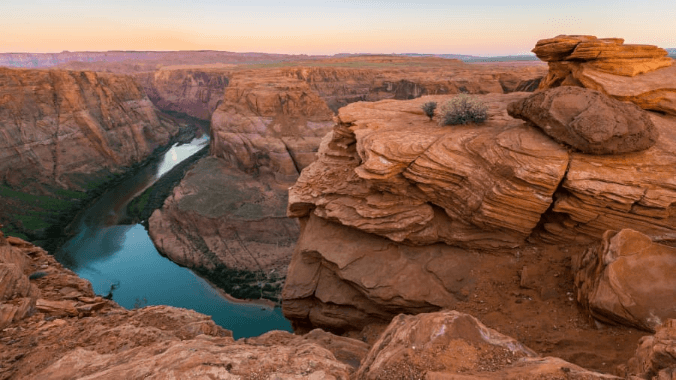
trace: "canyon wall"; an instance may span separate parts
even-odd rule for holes
[[[83,197],[80,192],[88,190],[122,168],[143,161],[157,148],[168,143],[179,131],[180,127],[177,121],[159,113],[137,83],[129,76],[113,74],[78,71],[50,70],[0,69],[0,182],[2,186],[2,222],[24,231],[39,229],[45,225],[44,219],[27,213],[31,207],[39,214],[40,210],[66,208],[71,199]],[[17,220],[8,215],[25,215]],[[47,196],[39,199],[32,196]],[[58,198],[51,202],[49,197]]]
[[[212,114],[218,105],[223,99],[225,89],[228,85],[231,73],[226,69],[211,69],[207,67],[191,68],[181,68],[163,67],[156,71],[134,74],[134,78],[140,83],[149,98],[157,108],[163,111],[179,112],[199,119],[210,120]]]

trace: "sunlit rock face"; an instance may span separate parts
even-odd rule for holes
[[[529,235],[551,203],[553,193],[563,178],[568,162],[568,152],[539,131],[506,114],[506,104],[526,97],[522,92],[508,95],[486,95],[481,97],[489,106],[489,119],[484,125],[444,127],[426,119],[419,106],[425,101],[436,100],[442,102],[449,98],[427,97],[417,101],[397,102],[357,103],[341,109],[336,127],[325,139],[320,148],[318,161],[306,169],[289,193],[289,216],[302,217],[311,214],[396,241],[421,245],[439,242],[471,248],[519,245]]]
[[[347,104],[362,101],[417,98],[425,94],[470,92],[474,93],[509,92],[520,86],[529,86],[543,75],[546,69],[543,65],[515,66],[468,65],[455,60],[388,56],[329,59],[287,67],[237,68],[227,73],[227,86],[211,120],[211,157],[200,161],[173,192],[162,209],[149,219],[150,236],[161,251],[173,260],[188,267],[213,269],[221,265],[236,269],[274,271],[284,275],[299,233],[298,222],[285,218],[288,190],[303,170],[314,161],[322,139],[334,127],[334,111]],[[205,74],[212,83],[218,70],[201,74],[191,69],[166,68],[151,75],[158,88],[183,88],[190,94],[202,93],[212,85],[200,79]],[[178,96],[178,90],[170,93],[162,89],[161,97]],[[431,209],[426,207],[422,218],[429,218]]]

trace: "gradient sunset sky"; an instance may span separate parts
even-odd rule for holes
[[[537,40],[563,34],[589,34],[601,37],[623,37],[626,43],[653,44],[665,48],[676,47],[676,1],[571,0],[559,1],[501,0],[432,1],[427,0],[393,1],[257,1],[173,0],[0,0],[0,52],[43,52],[123,50],[213,50],[301,54],[368,53],[440,53],[480,55],[528,54]]]

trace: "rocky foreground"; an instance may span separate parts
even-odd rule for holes
[[[168,378],[269,379],[519,379],[529,378],[550,379],[620,379],[614,376],[593,372],[554,357],[543,357],[514,339],[487,327],[472,316],[455,311],[397,316],[372,346],[357,339],[338,336],[316,329],[305,335],[295,335],[280,331],[272,331],[259,337],[233,340],[231,332],[216,326],[210,318],[193,311],[164,306],[156,306],[127,310],[110,301],[94,295],[91,285],[60,265],[47,252],[20,239],[0,236],[0,378],[81,379],[164,379]],[[644,339],[633,358],[623,368],[625,372],[645,379],[672,374],[676,363],[676,321],[666,323],[655,335]]]

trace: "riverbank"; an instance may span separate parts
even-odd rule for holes
[[[200,276],[205,282],[211,286],[224,298],[230,302],[237,304],[249,304],[265,306],[273,309],[282,305],[267,299],[244,299],[236,298],[226,292],[215,284],[204,277]]]

